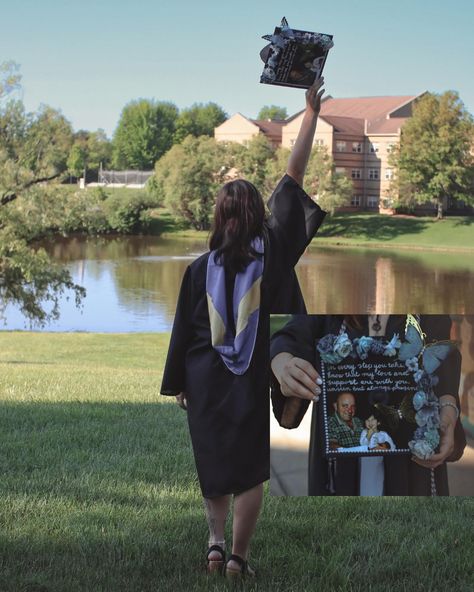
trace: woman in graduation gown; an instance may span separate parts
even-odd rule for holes
[[[312,145],[323,92],[321,78],[306,93],[306,107],[301,127],[284,175],[268,202],[271,215],[266,218],[263,200],[255,187],[245,180],[235,180],[224,185],[217,197],[210,249],[187,268],[182,282],[161,389],[163,395],[175,395],[179,404],[186,409],[196,465],[210,533],[207,559],[209,572],[221,570],[225,561],[224,526],[233,495],[233,537],[232,554],[225,565],[226,575],[250,573],[247,561],[248,549],[262,502],[263,482],[269,479],[269,313],[306,311],[294,268],[326,215],[301,187]]]
[[[313,406],[309,450],[309,474],[308,495],[359,495],[359,464],[357,458],[339,458],[330,462],[325,458],[322,425],[320,418],[322,402],[319,398],[321,380],[315,368],[317,364],[316,341],[327,334],[338,334],[343,323],[350,340],[363,336],[384,336],[389,340],[397,332],[401,338],[405,333],[406,315],[308,315],[296,315],[279,331],[274,334],[271,339],[272,395],[273,411],[280,424],[287,428],[298,427],[311,401],[316,402]],[[445,495],[449,495],[446,460],[457,460],[465,447],[465,436],[459,417],[460,400],[458,395],[461,358],[459,351],[455,348],[436,373],[440,380],[434,390],[440,401],[441,440],[439,453],[427,460],[395,455],[384,457],[384,495]],[[449,339],[451,323],[449,315],[421,315],[419,324],[426,335],[426,343]],[[431,470],[434,469],[434,484]]]

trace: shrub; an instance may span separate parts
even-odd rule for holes
[[[130,190],[126,191],[114,190],[109,197],[104,203],[108,225],[112,231],[128,234],[140,232],[144,230],[150,225],[151,217],[148,210],[157,206],[156,199],[145,191],[139,190],[131,192]]]

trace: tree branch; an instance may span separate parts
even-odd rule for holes
[[[46,177],[35,179],[25,184],[21,189],[21,192],[29,188],[34,185],[44,182],[50,181],[55,179],[59,177],[62,173],[60,172],[53,175]],[[1,197],[0,201],[0,205],[5,205],[10,202],[15,200],[18,196],[18,193],[6,193]]]

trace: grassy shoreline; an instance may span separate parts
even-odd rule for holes
[[[312,246],[324,246],[338,248],[382,249],[389,251],[399,250],[410,251],[450,253],[474,253],[474,247],[463,247],[457,246],[453,247],[447,246],[421,246],[414,244],[406,243],[408,244],[398,243],[396,244],[372,242],[364,242],[356,240],[332,239],[328,239],[317,237],[311,243]]]
[[[170,398],[158,396],[169,334],[117,334],[0,332],[0,457],[3,469],[0,484],[0,591],[5,592],[112,592],[129,589],[144,592],[231,590],[221,579],[208,580],[202,567],[206,536],[201,497],[196,478],[185,413]],[[264,507],[252,548],[252,562],[259,571],[258,581],[245,583],[242,589],[274,592],[326,590],[337,592],[374,592],[384,589],[394,592],[445,591],[471,592],[474,580],[472,561],[474,498],[277,498],[269,496],[267,487]]]
[[[365,213],[342,213],[326,219],[312,244],[340,247],[359,247],[379,249],[406,249],[432,251],[474,252],[474,217],[448,217],[439,221],[430,217],[393,216]],[[154,230],[166,238],[183,238],[206,239],[210,231],[199,231],[187,228],[175,221],[168,213],[164,215],[160,222],[157,218]]]

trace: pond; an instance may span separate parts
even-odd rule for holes
[[[150,332],[170,331],[181,279],[187,265],[207,249],[205,241],[148,236],[122,237],[80,237],[58,238],[43,244],[54,259],[68,267],[75,282],[85,287],[88,292],[81,309],[76,308],[72,299],[62,298],[60,319],[42,329],[49,331]],[[421,313],[474,313],[474,256],[463,253],[451,254],[416,251],[398,251],[320,247],[316,240],[298,263],[297,272],[309,312],[326,314],[375,312],[382,313],[405,313],[409,311]],[[13,306],[6,308],[5,329],[30,329],[29,324]]]

